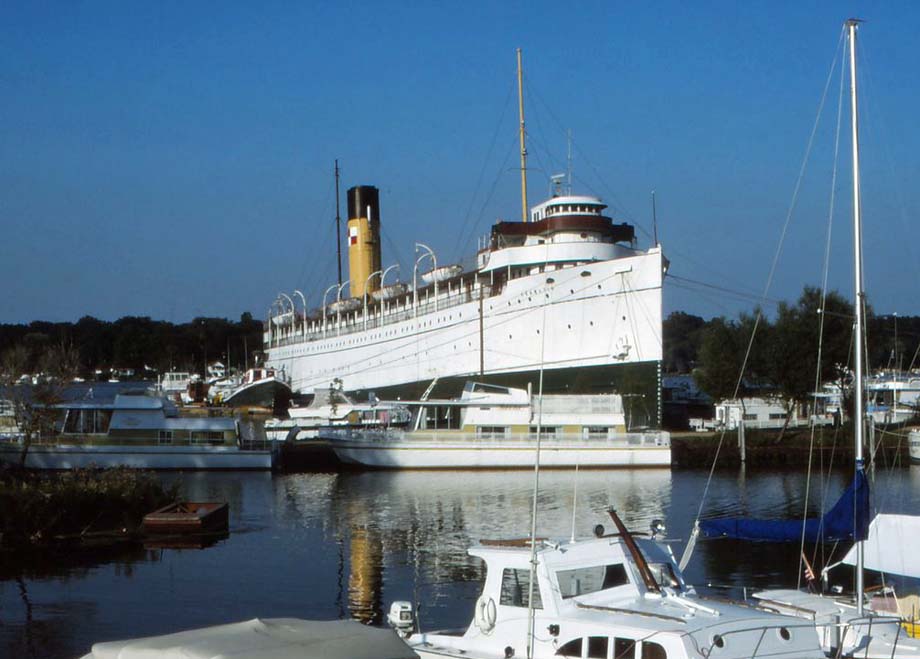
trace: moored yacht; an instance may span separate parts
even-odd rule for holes
[[[823,657],[811,625],[753,606],[743,606],[724,600],[700,596],[684,579],[669,547],[655,537],[634,539],[611,510],[619,531],[608,536],[599,525],[593,539],[557,542],[537,539],[535,552],[530,540],[483,541],[468,552],[486,562],[487,573],[471,624],[465,629],[434,632],[415,631],[411,603],[397,602],[390,608],[389,622],[406,635],[408,644],[424,659],[522,657],[540,658],[570,657],[608,659],[651,659],[785,657],[803,659]]]
[[[233,407],[247,406],[273,407],[276,402],[290,399],[291,389],[284,375],[284,371],[271,368],[260,367],[247,370],[235,386],[231,386],[225,390],[219,389],[213,402]]]
[[[613,394],[595,395],[561,394],[533,397],[529,391],[469,381],[458,399],[445,400],[429,399],[404,403],[413,412],[408,428],[378,427],[321,428],[318,435],[329,442],[337,457],[345,463],[377,468],[438,469],[493,468],[532,468],[539,437],[542,467],[550,468],[599,467],[652,467],[671,466],[670,434],[663,431],[628,432],[621,397]]]
[[[268,442],[241,434],[239,425],[234,418],[182,414],[170,401],[155,396],[123,393],[115,396],[114,401],[85,400],[59,404],[60,418],[53,436],[32,438],[26,451],[24,466],[28,468],[56,470],[77,468],[122,466],[147,469],[243,469],[266,470],[273,466],[273,453]],[[20,436],[0,443],[0,462],[19,464],[22,455],[24,438]]]

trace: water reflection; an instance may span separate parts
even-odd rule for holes
[[[355,618],[379,624],[389,603],[399,598],[422,603],[423,628],[466,626],[484,576],[482,562],[467,555],[466,548],[484,538],[524,537],[529,534],[533,476],[530,472],[380,472],[329,474],[198,473],[161,476],[180,480],[184,498],[229,501],[231,536],[206,549],[133,549],[127,553],[56,556],[0,561],[0,657],[80,656],[95,641],[155,634],[255,617]],[[552,471],[541,473],[538,524],[540,535],[562,539],[589,535],[595,523],[610,525],[605,509],[614,505],[631,529],[646,530],[653,519],[663,518],[679,555],[697,514],[709,472],[664,470]],[[805,479],[801,471],[734,470],[714,473],[704,508],[706,516],[749,515],[775,519],[801,517],[805,510]],[[796,586],[798,546],[701,541],[687,571],[691,582],[721,585]],[[920,467],[878,471],[874,502],[888,512],[915,512],[920,502]],[[850,481],[848,472],[834,472],[822,486],[819,478],[809,493],[810,508],[816,515],[822,497],[832,502]]]

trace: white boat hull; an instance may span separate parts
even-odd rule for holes
[[[908,436],[908,442],[910,461],[916,464],[920,464],[920,431],[916,430],[911,430]]]
[[[432,441],[411,439],[378,441],[373,439],[347,438],[348,432],[320,431],[320,438],[329,440],[336,455],[343,463],[378,469],[522,469],[535,467],[536,441],[529,438],[501,440],[482,440]],[[642,434],[631,434],[617,440],[542,440],[540,450],[540,468],[577,468],[662,467],[671,466],[671,450],[668,432]]]
[[[292,390],[307,393],[328,387],[338,377],[346,391],[374,390],[429,382],[435,378],[474,378],[488,381],[488,376],[500,376],[540,370],[555,371],[659,362],[662,357],[662,314],[661,291],[664,263],[661,251],[656,248],[647,253],[593,262],[522,276],[506,282],[500,294],[484,297],[481,307],[478,298],[463,302],[464,291],[439,290],[439,310],[429,301],[417,315],[401,306],[387,313],[392,320],[375,327],[376,319],[363,330],[363,319],[344,318],[345,330],[339,334],[330,326],[324,338],[299,337],[295,331],[286,336],[274,335],[266,338],[267,363],[290,374]]]
[[[157,470],[270,470],[273,465],[273,452],[269,450],[251,450],[232,447],[114,446],[32,445],[27,452],[25,467],[42,470],[61,470],[94,467],[124,467]],[[0,445],[0,463],[19,465],[21,448],[16,444]]]
[[[290,388],[284,381],[273,377],[242,385],[222,397],[221,401],[223,405],[232,407],[251,406],[272,407],[276,398],[280,396],[290,396]]]

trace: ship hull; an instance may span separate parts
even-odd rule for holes
[[[552,389],[571,390],[583,371],[597,377],[601,387],[616,379],[613,374],[627,366],[657,364],[661,361],[661,286],[665,263],[658,248],[646,253],[549,269],[536,266],[503,282],[498,293],[458,285],[452,290],[444,284],[437,295],[400,306],[398,301],[386,311],[370,314],[366,324],[362,312],[330,321],[324,333],[299,336],[295,326],[287,335],[266,337],[268,364],[289,374],[293,390],[308,394],[339,379],[347,392],[403,393],[423,388],[433,380],[518,382],[529,377],[535,387],[541,370]]]
[[[24,466],[29,469],[46,470],[64,470],[95,467],[103,468],[118,467],[158,470],[270,470],[274,464],[272,450],[252,450],[229,447],[216,447],[116,446],[32,445],[28,450]],[[21,446],[14,444],[0,445],[0,463],[20,465]]]
[[[336,455],[342,463],[377,469],[533,469],[536,453],[536,441],[484,441],[474,438],[464,441],[380,441],[336,438],[329,442]],[[542,442],[540,450],[540,468],[611,468],[668,467],[671,463],[670,443],[666,433],[629,434],[620,442],[555,442],[551,440]]]

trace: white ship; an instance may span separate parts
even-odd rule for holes
[[[670,438],[668,432],[628,432],[621,395],[546,395],[536,399],[528,391],[469,381],[459,399],[413,401],[406,404],[413,414],[408,428],[376,427],[320,428],[318,436],[328,442],[338,458],[344,463],[384,469],[492,469],[533,468],[539,439],[541,466],[549,468],[606,467],[665,467],[671,464]]]
[[[497,221],[473,258],[462,264],[439,264],[436,254],[422,243],[409,283],[384,285],[387,269],[381,269],[379,194],[373,186],[355,186],[348,191],[348,240],[349,280],[329,287],[318,310],[308,311],[302,294],[281,295],[272,307],[263,336],[268,365],[288,373],[292,389],[305,395],[327,387],[339,378],[347,392],[374,392],[391,398],[418,394],[434,379],[458,392],[468,379],[512,386],[537,385],[539,370],[545,369],[544,391],[613,391],[640,396],[650,424],[658,420],[659,367],[662,356],[662,281],[668,264],[659,246],[639,249],[632,225],[615,223],[604,213],[606,206],[598,197],[560,194],[530,208],[526,200],[526,180],[522,180],[522,221]],[[526,169],[522,139],[522,178]],[[644,369],[623,369],[641,364]]]

